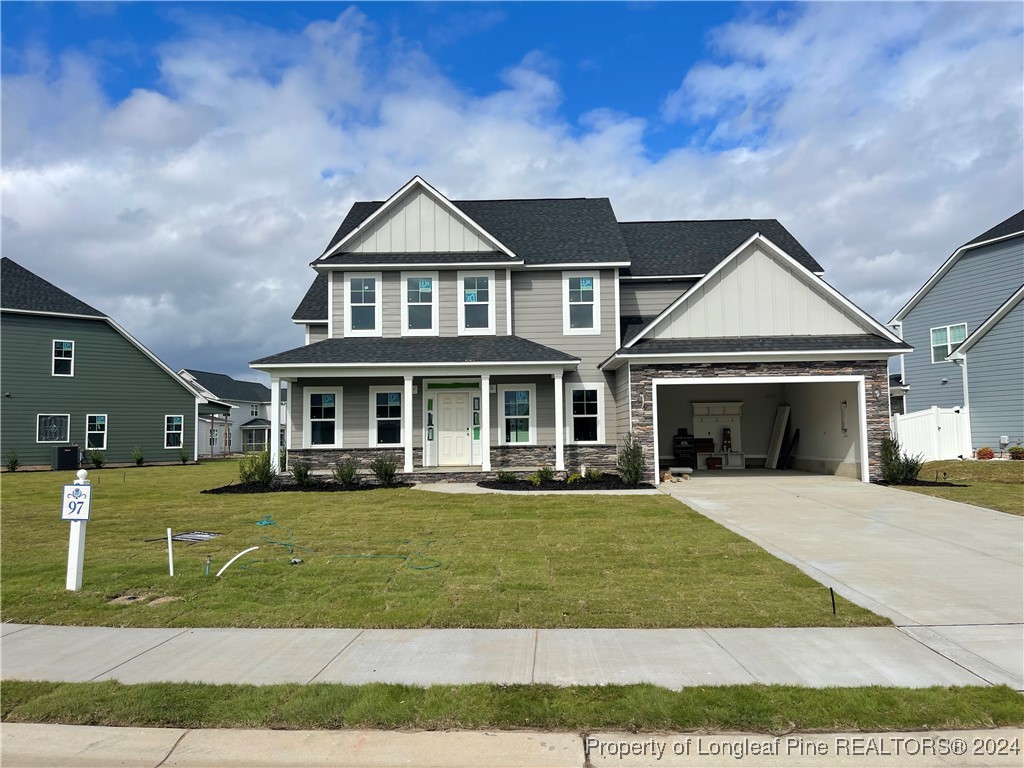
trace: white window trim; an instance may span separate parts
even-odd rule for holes
[[[73,377],[75,373],[75,361],[76,353],[74,340],[66,339],[53,339],[50,346],[51,360],[51,375],[58,377]],[[59,343],[71,343],[71,372],[67,374],[59,374],[55,372],[56,363],[58,359],[55,355],[54,344]],[[59,358],[63,360],[67,358]]]
[[[406,336],[439,336],[439,292],[440,284],[438,271],[432,272],[402,272],[400,276],[401,282],[401,335]],[[408,298],[407,279],[430,278],[432,281],[431,329],[408,329]]]
[[[537,407],[536,384],[499,384],[497,390],[497,412],[493,418],[498,428],[498,444],[513,446],[535,446],[537,441],[536,432],[536,415]],[[530,399],[530,407],[528,431],[528,442],[507,442],[505,438],[505,420],[510,417],[505,416],[504,404],[506,391],[518,391],[521,390],[528,390]]]
[[[215,427],[211,427],[209,434],[209,447],[213,448],[219,446],[219,440],[218,429]]]
[[[562,273],[563,335],[600,335],[601,331],[600,282],[600,270],[591,271],[574,271]],[[593,279],[593,292],[594,300],[593,304],[594,318],[594,324],[592,328],[570,328],[569,279],[589,277]]]
[[[496,335],[495,324],[496,287],[495,270],[470,271],[458,271],[457,276],[458,310],[458,329],[459,335]],[[489,280],[488,328],[473,328],[467,329],[465,325],[465,306],[464,279],[470,277],[485,277]]]
[[[66,443],[70,441],[70,414],[66,413],[36,413],[36,430],[35,428],[36,443],[55,444],[62,443]],[[39,419],[42,417],[51,417],[54,416],[61,416],[65,417],[68,426],[66,435],[63,439],[55,440],[39,440]]]
[[[406,405],[402,383],[392,386],[375,386],[369,387],[369,414],[368,447],[373,448],[395,448],[404,447],[406,438],[404,427]],[[400,433],[400,442],[392,444],[378,445],[377,440],[378,427],[376,413],[376,395],[380,393],[389,393],[393,391],[402,395],[401,400],[402,415],[399,419]]]
[[[564,407],[565,411],[565,428],[566,432],[565,439],[566,444],[598,445],[605,443],[605,386],[603,382],[575,382],[565,385]],[[576,441],[573,437],[574,417],[572,411],[572,393],[577,390],[586,390],[589,389],[598,390],[598,420],[597,429],[599,438],[595,441]]]
[[[260,404],[250,404],[250,417],[259,417],[260,413]]]
[[[966,323],[955,323],[950,325],[938,326],[929,329],[929,352],[931,364],[936,364],[951,363],[952,361],[944,358],[953,353],[950,330],[955,327],[964,326],[965,341],[968,335]],[[932,344],[932,334],[934,330],[946,329],[947,339],[946,345],[947,349],[946,355],[943,359],[936,361],[934,358],[934,344]],[[957,346],[964,344],[962,340]]]
[[[168,450],[184,448],[185,432],[185,422],[183,414],[165,414],[163,427],[164,435],[164,449]],[[181,424],[182,428],[180,432],[169,430],[167,420],[170,418],[177,418],[181,419]],[[168,436],[172,434],[181,434],[181,442],[177,445],[168,445]]]
[[[86,415],[86,435],[84,445],[85,450],[107,450],[107,433],[109,426],[107,414],[92,413]],[[99,417],[102,416],[104,421],[104,428],[102,432],[90,432],[89,427],[89,421],[90,417]],[[103,434],[103,442],[101,446],[93,448],[89,446],[89,436],[92,434]]]
[[[322,449],[341,448],[343,444],[343,387],[315,388],[303,388],[303,414],[302,418],[303,432],[303,448],[307,449],[311,448]],[[310,402],[312,394],[335,394],[335,410],[335,444],[319,444],[315,446],[311,444],[311,437]]]
[[[382,337],[382,329],[383,280],[381,272],[346,272],[344,278],[344,313],[345,335],[351,337]],[[352,330],[352,314],[351,285],[352,279],[371,278],[375,279],[375,293],[376,297],[374,309],[375,326],[373,330]]]

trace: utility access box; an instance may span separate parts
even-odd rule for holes
[[[52,470],[77,470],[80,465],[80,451],[79,446],[75,445],[69,446],[56,446],[52,448],[52,457],[51,466]]]

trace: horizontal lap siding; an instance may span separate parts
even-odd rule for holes
[[[622,316],[641,316],[653,318],[662,312],[673,302],[693,286],[695,281],[668,281],[648,282],[624,280],[620,284],[620,311]]]
[[[107,414],[107,447],[104,453],[109,462],[129,462],[135,445],[141,449],[147,461],[176,461],[178,448],[164,449],[164,415],[183,415],[184,427],[183,446],[194,455],[195,399],[183,386],[103,320],[87,320],[3,313],[2,320],[2,349],[0,353],[1,389],[12,396],[3,399],[1,454],[16,450],[23,465],[50,464],[53,444],[36,444],[36,415],[40,413],[71,414],[69,442],[86,446],[86,415]],[[51,376],[51,351],[54,338],[75,341],[74,377]]]
[[[945,408],[965,405],[961,371],[951,362],[932,364],[931,359],[930,328],[966,322],[968,335],[973,332],[1024,282],[1024,236],[1011,240],[968,251],[956,263],[907,315],[903,323],[903,339],[915,349],[904,357],[904,378],[910,389],[906,397],[906,412],[914,412],[936,406]],[[1009,375],[1020,377],[1020,370],[1007,370]]]
[[[1021,381],[1024,370],[1024,302],[1020,302],[967,353],[969,406],[973,448],[988,446],[998,451],[1000,436],[1008,436],[1011,445],[1024,438],[1024,386]]]
[[[303,448],[303,425],[305,402],[305,390],[310,389],[335,389],[341,391],[342,422],[342,442],[344,448],[359,448],[378,447],[369,443],[370,405],[370,387],[392,387],[397,391],[404,391],[404,377],[383,377],[378,378],[320,379],[304,379],[290,385],[293,391],[291,406],[292,428],[292,449]],[[420,388],[420,394],[413,394],[413,445],[418,448],[422,443],[422,386],[418,377],[414,381]]]

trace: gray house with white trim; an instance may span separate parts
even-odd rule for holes
[[[901,356],[906,413],[913,413],[934,407],[962,409],[968,416],[972,449],[987,446],[998,452],[1004,436],[1011,445],[1024,438],[1024,323],[1021,296],[1024,285],[1024,211],[1020,211],[969,241],[954,251],[889,322],[914,350]]]
[[[345,456],[364,462],[386,450],[406,472],[490,472],[501,467],[612,468],[626,433],[636,433],[646,450],[654,482],[659,468],[675,465],[674,437],[683,431],[701,438],[734,469],[764,466],[779,406],[787,407],[791,431],[802,430],[792,458],[792,467],[868,479],[877,476],[881,440],[888,431],[888,358],[910,347],[823,281],[819,263],[776,220],[619,222],[607,198],[452,201],[417,176],[386,200],[355,203],[322,254],[310,263],[316,275],[292,319],[305,328],[305,345],[251,363],[272,377],[272,398],[287,380],[286,454],[324,467]]]

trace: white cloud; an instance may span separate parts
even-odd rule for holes
[[[595,107],[577,119],[565,118],[558,64],[535,52],[497,72],[503,85],[488,94],[465,93],[439,71],[415,40],[380,40],[380,33],[355,7],[293,35],[223,16],[179,14],[183,33],[158,51],[162,84],[109,104],[90,60],[72,54],[3,80],[3,252],[114,316],[172,365],[244,374],[248,360],[302,343],[289,318],[313,275],[306,265],[322,250],[354,199],[382,199],[417,172],[453,197],[564,195],[609,196],[620,218],[777,217],[825,266],[828,280],[884,321],[956,246],[1022,207],[1022,37],[1019,5],[806,5],[777,18],[760,10],[712,33],[710,56],[686,73],[661,107],[666,122]],[[678,137],[677,148],[653,157],[647,143],[651,131]]]

